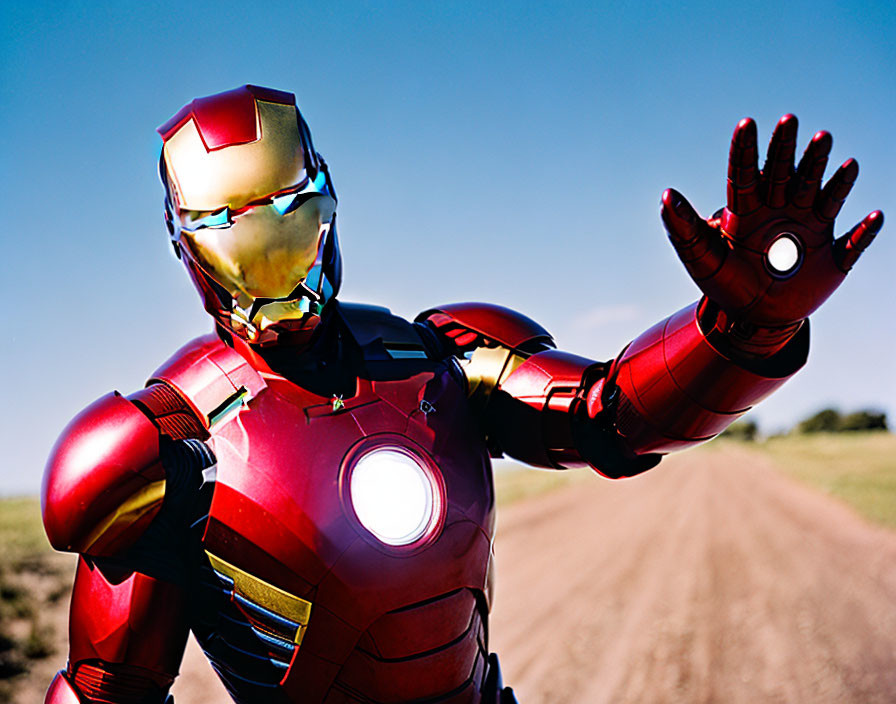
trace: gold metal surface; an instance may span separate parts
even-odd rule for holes
[[[302,599],[247,573],[239,568],[206,551],[213,568],[233,580],[235,593],[260,606],[278,615],[300,624],[293,637],[293,642],[300,645],[310,618],[311,602]]]
[[[249,308],[254,298],[283,298],[289,296],[315,263],[321,235],[332,218],[336,203],[330,196],[322,195],[312,198],[294,211],[281,215],[270,205],[257,206],[236,217],[231,227],[199,229],[195,232],[182,231],[181,236],[201,267],[233,295],[241,306]]]
[[[112,528],[122,529],[128,525],[132,524],[162,502],[165,493],[166,479],[160,479],[145,486],[134,493],[101,521],[85,540],[84,545],[80,550],[87,552]]]
[[[464,371],[468,381],[468,396],[480,395],[487,396],[511,373],[525,361],[526,357],[513,353],[510,349],[503,347],[479,347],[473,353],[472,357],[464,366]]]
[[[257,199],[299,183],[304,175],[303,151],[299,134],[295,106],[256,100],[259,138],[256,142],[207,151],[194,121],[190,119],[164,144],[163,152],[178,208],[183,210],[200,211],[214,211],[226,206],[235,209]]]

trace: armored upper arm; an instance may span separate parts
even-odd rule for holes
[[[164,497],[165,473],[160,461],[158,428],[130,401],[115,392],[102,397],[75,417],[63,432],[52,451],[44,474],[42,501],[44,524],[50,542],[55,549],[97,555],[110,554],[131,544],[157,513]]]
[[[529,350],[529,353],[554,346],[552,337],[541,325],[516,311],[497,305],[481,303],[456,303],[429,309],[417,316],[416,321],[426,323],[439,334],[445,344],[456,353],[483,347],[501,346],[510,350],[522,351]]]
[[[554,347],[553,339],[545,329],[529,318],[504,307],[481,303],[458,303],[430,309],[417,316],[416,321],[425,324],[435,335],[442,354],[458,359],[464,371],[468,387],[468,395],[480,405],[484,405],[496,385],[531,355]]]
[[[445,352],[458,358],[467,380],[469,398],[481,414],[492,452],[496,455],[505,454],[533,465],[559,468],[587,463],[612,476],[634,471],[629,465],[639,461],[613,441],[588,445],[589,452],[583,453],[577,431],[576,418],[584,404],[584,392],[605,376],[607,365],[553,349],[553,340],[544,328],[528,318],[506,308],[483,304],[455,304],[426,311],[418,317],[436,333]],[[600,429],[592,427],[590,437],[599,434]]]
[[[94,556],[112,555],[130,546],[145,530],[160,510],[165,496],[166,475],[161,456],[162,436],[174,439],[192,437],[203,438],[204,431],[177,395],[168,386],[154,385],[127,398],[116,392],[105,395],[76,416],[64,430],[52,451],[45,470],[42,491],[42,506],[45,529],[52,546],[58,550],[77,552]]]
[[[533,465],[560,468],[588,464],[606,476],[615,478],[635,475],[656,465],[661,458],[657,454],[638,452],[616,428],[616,405],[602,403],[615,387],[608,379],[614,369],[611,365],[553,349],[553,339],[539,324],[508,309],[480,304],[455,304],[425,311],[418,319],[428,325],[439,340],[444,354],[458,358],[467,380],[468,394],[481,419],[493,456],[507,455]]]

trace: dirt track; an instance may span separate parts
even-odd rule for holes
[[[630,702],[896,702],[896,534],[873,528],[836,502],[779,476],[756,454],[729,447],[675,456],[647,476],[625,482],[589,481],[501,510],[499,517],[497,598],[491,626],[491,648],[500,654],[507,684],[513,685],[522,704]],[[193,643],[174,691],[178,704],[222,704],[229,701]]]
[[[649,476],[622,483],[593,482],[511,508],[500,520],[498,547],[498,588],[491,645],[505,663],[507,683],[513,685],[523,704],[558,702],[597,704],[605,702],[896,702],[896,535],[870,527],[837,502],[780,477],[752,453],[725,448],[673,457]]]

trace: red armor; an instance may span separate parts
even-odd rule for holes
[[[514,702],[487,647],[495,505],[489,456],[506,456],[553,469],[588,463],[608,477],[631,476],[655,466],[664,453],[710,439],[801,367],[808,349],[807,303],[770,318],[761,297],[784,297],[779,252],[762,259],[754,241],[781,237],[766,215],[754,215],[763,234],[739,232],[752,243],[743,255],[729,216],[698,224],[678,194],[665,194],[665,220],[680,254],[709,297],[649,329],[608,364],[557,351],[544,328],[514,311],[483,304],[457,304],[427,310],[412,324],[378,308],[337,303],[339,260],[332,209],[336,197],[300,116],[284,128],[290,94],[249,87],[192,103],[164,127],[167,219],[173,240],[217,324],[217,331],[183,346],[135,395],[103,397],[72,422],[53,451],[44,482],[44,519],[53,546],[82,553],[73,594],[69,667],[50,685],[47,702],[164,702],[190,629],[237,702]],[[228,164],[260,159],[264,184],[229,173],[221,185],[191,182],[188,174],[214,175],[203,155],[249,148]],[[747,302],[723,294],[739,256],[777,279]],[[818,196],[818,147],[813,147],[789,216],[817,197],[831,217],[828,199],[845,195],[838,186]],[[851,233],[831,261],[851,265],[882,221],[878,214]],[[792,267],[812,259],[808,280],[824,269],[820,234]],[[764,189],[764,208],[783,198],[777,185]],[[264,271],[268,253],[293,273]],[[737,171],[732,189],[742,210],[743,174]],[[740,127],[731,160],[744,162]],[[765,170],[780,177],[779,156]]]
[[[51,545],[56,549],[94,555],[114,554],[130,545],[153,519],[161,505],[164,494],[165,474],[159,460],[159,430],[132,404],[116,393],[105,396],[87,408],[69,424],[52,451],[45,473],[42,493],[44,524]]]

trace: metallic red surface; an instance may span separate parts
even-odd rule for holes
[[[592,360],[557,350],[547,350],[532,355],[499,384],[498,393],[513,398],[513,403],[499,403],[497,409],[491,409],[492,426],[503,451],[514,458],[533,465],[557,468],[581,466],[585,464],[576,448],[571,432],[570,415],[580,401],[586,372],[597,364]]]
[[[81,704],[81,701],[72,686],[64,676],[62,672],[58,672],[52,681],[47,692],[45,700],[45,704]]]
[[[208,437],[208,433],[197,418],[195,413],[181,396],[171,387],[164,383],[154,383],[143,389],[128,396],[129,400],[142,409],[158,428],[161,434],[175,440],[193,438],[204,440]]]
[[[78,693],[87,702],[161,704],[178,670],[188,634],[186,605],[183,589],[174,585],[139,573],[110,570],[106,573],[82,557],[78,566],[72,598],[70,622],[70,652],[67,673],[57,675],[47,694],[47,704],[64,704],[79,702]]]
[[[418,321],[427,320],[438,328],[456,326],[467,329],[504,346],[514,349],[533,341],[552,344],[552,337],[542,326],[524,315],[501,306],[482,303],[458,303],[443,306],[425,311],[416,317]],[[462,338],[457,338],[457,344],[463,346],[476,338],[469,336],[466,343]]]
[[[249,362],[224,344],[216,334],[210,334],[195,339],[182,347],[171,359],[152,374],[150,382],[163,382],[175,389],[207,428],[209,424],[208,415],[242,388],[246,388],[250,398],[264,388],[265,382],[257,371],[252,368]]]
[[[210,96],[193,100],[157,130],[165,142],[186,122],[190,119],[194,120],[203,143],[209,151],[256,141],[260,136],[257,131],[256,100],[263,100],[292,106],[296,100],[293,94],[250,85],[246,85],[239,88]]]
[[[611,369],[610,379],[618,389],[620,396],[616,427],[631,449],[637,452],[666,452],[711,438],[785,382],[804,363],[808,349],[808,329],[794,337],[787,348],[765,362],[763,372],[754,371],[724,355],[713,346],[700,329],[694,304],[653,327],[630,344]]]
[[[158,675],[160,681],[170,680],[177,674],[188,631],[185,600],[182,587],[135,572],[102,570],[81,557],[76,574],[70,619],[70,661],[74,670],[79,662],[95,660],[139,666]]]
[[[479,620],[475,593],[469,589],[460,589],[434,601],[427,601],[418,606],[386,614],[375,621],[366,632],[367,640],[362,647],[374,656],[394,660],[404,658],[435,649],[439,646],[440,637],[448,636],[452,640],[459,638],[474,625],[474,620]],[[418,630],[410,628],[417,620],[433,624],[434,629]]]
[[[531,356],[499,385],[499,389],[539,411],[547,409],[558,411],[568,411],[580,387],[585,370],[596,364],[593,360],[557,350],[548,350]]]
[[[91,704],[160,704],[170,683],[170,678],[165,678],[165,682],[160,686],[142,667],[95,661],[78,663],[68,674],[72,679],[73,687],[83,699]]]
[[[164,478],[164,472],[158,460],[158,429],[133,404],[115,392],[101,398],[78,415],[63,432],[52,451],[45,471],[42,492],[42,506],[45,529],[53,548],[97,555],[110,554],[124,548],[136,539],[157,511],[158,506],[136,522],[120,522],[113,525],[93,543],[89,538],[109,515],[130,497],[153,482]]]

